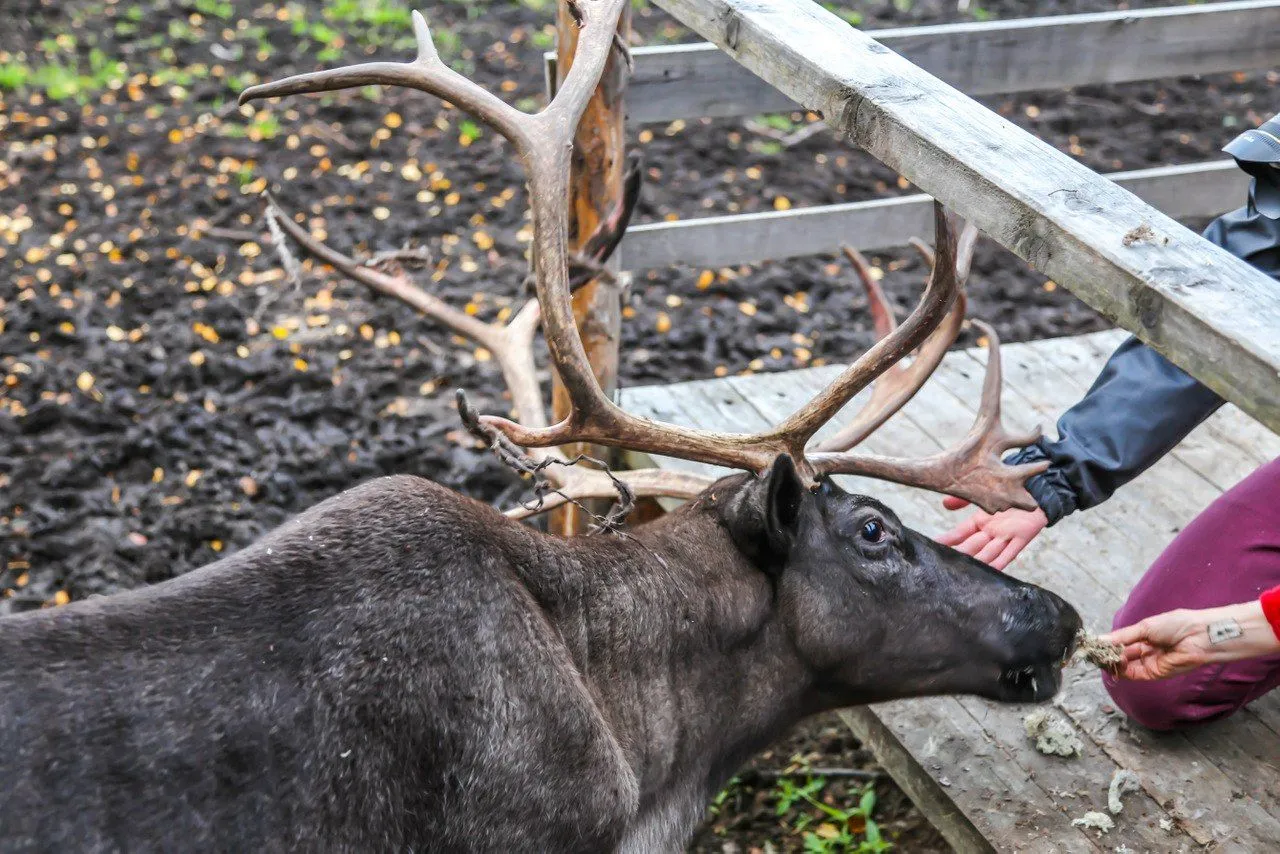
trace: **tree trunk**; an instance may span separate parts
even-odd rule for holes
[[[625,149],[625,121],[624,98],[628,74],[624,59],[614,50],[608,61],[601,82],[589,103],[576,133],[571,184],[571,206],[569,227],[573,249],[579,248],[622,196]],[[575,315],[589,361],[602,388],[612,396],[617,386],[621,313],[620,294],[615,286],[596,281],[580,289],[574,296]],[[557,23],[557,86],[571,68],[578,32],[565,0],[559,0]],[[578,507],[568,505],[550,514],[550,531],[566,535],[581,533],[587,526],[587,517]],[[568,413],[568,398],[557,376],[553,378],[553,420],[563,419]],[[570,457],[582,452],[608,461],[609,449],[575,444],[564,449]],[[631,13],[629,6],[623,13],[618,25],[624,41],[630,30]],[[603,508],[587,504],[596,513]]]

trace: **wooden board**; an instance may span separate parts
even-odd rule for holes
[[[1273,429],[1280,429],[1280,306],[1274,281],[992,112],[808,0],[654,0],[665,10],[797,102],[822,113],[842,137],[860,146],[1123,327],[1133,331],[1184,369]]]
[[[974,96],[1162,79],[1181,76],[1272,69],[1280,52],[1280,1],[1249,0],[1236,2],[866,31],[868,36],[960,90]],[[634,50],[635,69],[628,96],[628,121],[637,124],[707,117],[737,117],[795,110],[795,102],[725,56],[713,44],[645,46]],[[554,64],[554,54],[547,53],[547,64]]]
[[[865,252],[905,245],[911,236],[929,237],[932,227],[932,198],[917,195],[771,212],[705,217],[682,221],[647,223],[630,227],[618,252],[625,269],[640,270],[676,265],[711,268],[835,252],[843,242]],[[1172,218],[1185,219],[1217,216],[1243,205],[1250,179],[1229,160],[1170,167],[1163,167],[1114,173],[1106,177]]]
[[[1110,707],[1095,670],[1072,667],[1056,706],[1075,726],[1086,744],[1085,755],[1072,761],[1038,754],[1024,736],[1021,719],[1030,709],[969,698],[932,698],[851,710],[843,716],[893,776],[959,851],[1113,851],[1122,844],[1135,852],[1194,851],[1215,843],[1223,851],[1270,851],[1280,834],[1280,695],[1272,694],[1231,719],[1187,733],[1158,736],[1130,726]],[[1229,405],[1204,424],[1173,453],[1112,499],[1108,512],[1078,513],[1040,536],[1012,568],[1016,574],[1055,590],[1077,605],[1091,630],[1104,629],[1139,575],[1182,526],[1226,488],[1265,461],[1280,455],[1280,438]],[[778,420],[831,379],[839,367],[625,390],[622,405],[643,415],[709,428],[750,430]],[[1015,430],[1042,424],[1051,432],[1054,419],[1080,397],[1125,332],[1111,332],[1004,347],[1006,422]],[[868,450],[897,454],[910,447],[926,453],[960,437],[972,421],[985,359],[981,350],[949,353],[922,393],[868,442]],[[845,477],[844,486],[880,496],[910,525],[929,534],[943,530],[958,518],[942,510],[936,496],[898,486]],[[1105,809],[1107,784],[1121,766],[1138,772],[1144,791],[1127,797],[1115,830],[1100,839],[1070,824],[1087,810]],[[860,404],[865,395],[851,404],[823,433],[836,429]],[[696,464],[659,459],[659,464],[697,470]],[[1161,820],[1173,822],[1173,831],[1161,829]]]

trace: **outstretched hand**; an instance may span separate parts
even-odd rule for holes
[[[1102,636],[1098,640],[1123,645],[1124,660],[1114,675],[1122,679],[1148,681],[1164,679],[1183,674],[1211,663],[1233,661],[1280,653],[1280,639],[1267,620],[1260,602],[1253,601],[1235,605],[1199,610],[1180,609],[1155,615]]]
[[[938,536],[937,541],[958,550],[990,565],[997,570],[1004,570],[1030,542],[1049,524],[1043,510],[1027,511],[1012,509],[993,514],[978,510],[954,528]],[[955,511],[970,506],[968,501],[948,496],[943,503],[946,509]]]
[[[1179,609],[1150,617],[1102,636],[1098,640],[1123,645],[1124,660],[1116,669],[1116,676],[1127,680],[1150,681],[1165,679],[1191,671],[1207,663],[1210,647],[1202,612],[1184,609]]]

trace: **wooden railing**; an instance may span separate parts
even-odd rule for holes
[[[867,35],[972,97],[1280,67],[1280,0],[1247,0],[1241,2],[868,31]],[[903,236],[928,231],[928,197],[917,196],[775,212],[720,216],[633,226],[619,255],[631,270],[676,265],[718,266],[831,252],[843,241],[867,251],[902,244]],[[743,67],[712,43],[638,48],[634,51],[635,71],[628,90],[628,121],[635,124],[707,117],[741,117],[799,109],[795,101]],[[1108,177],[1167,215],[1181,220],[1215,216],[1239,206],[1248,181],[1228,160],[1117,173]],[[555,54],[546,55],[548,80],[555,80]]]
[[[834,134],[865,150],[1098,310],[1131,331],[1226,398],[1280,432],[1280,291],[1273,280],[1195,234],[1142,200],[1148,198],[1182,216],[1218,213],[1240,189],[1239,178],[1217,163],[1112,181],[1087,169],[810,0],[653,0],[797,106],[821,113]],[[1037,86],[1070,85],[1266,66],[1280,55],[1280,3],[1269,0],[1140,12],[930,29],[931,36],[907,33],[900,44],[915,44],[920,56],[948,57],[963,50],[928,46],[930,38],[955,39],[980,53],[947,60],[950,73],[985,77],[987,56],[997,45],[1038,44],[1024,73]],[[921,199],[905,199],[795,212],[792,218],[721,217],[703,222],[704,235],[721,228],[717,243],[739,263],[762,253],[749,227],[797,238],[825,222],[826,236],[808,242],[807,251],[829,251],[842,239],[864,244],[897,238],[858,238],[859,231],[885,215],[917,216]],[[663,250],[623,256],[629,268],[673,261],[704,263],[692,248],[652,227],[633,236]],[[994,79],[1017,85],[1017,51],[1009,46],[991,66]],[[894,223],[895,235],[918,233],[916,222]],[[1213,205],[1185,204],[1192,198],[1217,200]],[[1031,70],[1037,64],[1055,69],[1051,75]],[[752,113],[765,110],[761,101],[752,103]]]

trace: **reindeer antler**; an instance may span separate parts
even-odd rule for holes
[[[515,415],[521,422],[537,426],[547,424],[545,405],[536,372],[533,347],[540,317],[538,301],[531,298],[507,323],[486,323],[459,310],[416,285],[407,274],[390,275],[362,264],[316,239],[281,210],[275,199],[267,192],[267,199],[283,232],[307,254],[330,265],[348,277],[374,291],[402,301],[429,318],[491,351],[511,394]],[[532,463],[555,489],[538,503],[520,506],[506,512],[514,518],[527,518],[569,503],[594,498],[614,498],[619,494],[615,478],[635,497],[669,497],[687,499],[695,497],[712,482],[711,478],[688,473],[649,469],[610,474],[599,470],[570,467],[570,461],[557,449],[533,449],[528,453]],[[610,230],[630,215],[620,210],[600,224],[600,231]],[[618,209],[633,209],[638,185],[630,185]],[[603,250],[595,260],[603,263],[609,256]],[[610,239],[603,235],[594,245]]]
[[[812,483],[832,473],[861,474],[942,491],[967,499],[989,510],[1036,505],[1021,483],[1035,467],[1003,467],[996,454],[1020,441],[1008,436],[999,425],[999,360],[993,345],[982,408],[973,432],[949,452],[918,460],[856,455],[845,449],[806,451],[810,439],[858,393],[880,377],[892,388],[874,397],[860,432],[887,419],[917,391],[955,336],[950,330],[963,318],[960,284],[968,269],[967,248],[960,268],[951,228],[943,209],[935,203],[935,241],[937,257],[921,302],[901,325],[881,323],[884,336],[823,391],[773,429],[750,435],[715,432],[654,421],[622,411],[601,389],[589,364],[573,315],[568,230],[570,159],[576,128],[615,44],[614,31],[626,0],[569,0],[580,30],[575,61],[558,93],[544,110],[533,115],[517,110],[446,66],[439,58],[423,15],[412,13],[419,56],[410,63],[377,62],[300,75],[246,89],[240,100],[380,84],[408,86],[450,100],[509,139],[525,163],[535,238],[533,256],[536,292],[547,349],[572,405],[567,418],[548,426],[539,394],[539,413],[516,407],[524,424],[499,416],[481,416],[481,422],[521,448],[542,450],[580,441],[762,472],[779,454],[790,454],[802,476]],[[418,298],[418,307],[457,329],[454,317]],[[892,372],[899,361],[926,343],[915,363],[903,373]]]
[[[966,284],[977,235],[976,227],[967,223],[958,245],[956,267],[957,294],[946,317],[922,345],[908,368],[899,363],[886,370],[873,384],[871,398],[855,417],[838,432],[815,447],[816,451],[847,451],[862,442],[912,399],[936,368],[957,337],[964,322],[967,299],[963,289]],[[898,327],[894,312],[865,258],[854,248],[846,245],[841,248],[854,268],[867,294],[869,308],[878,337],[884,339]],[[911,244],[922,256],[932,272],[935,262],[934,252],[916,238],[911,238]]]

